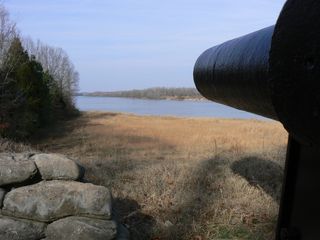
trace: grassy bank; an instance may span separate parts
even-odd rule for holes
[[[83,113],[81,117],[71,121],[62,123],[49,131],[43,132],[32,144],[34,148],[47,152],[63,153],[80,161],[86,167],[88,180],[109,187],[112,191],[115,201],[116,213],[121,222],[127,225],[134,239],[193,239],[197,240],[210,239],[272,239],[277,215],[287,135],[281,125],[273,121],[268,122],[253,120],[201,119],[161,117],[150,117],[111,113],[96,112],[94,113]]]

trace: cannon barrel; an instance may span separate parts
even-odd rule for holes
[[[262,115],[280,121],[289,132],[289,137],[283,184],[276,235],[276,240],[309,240],[320,239],[319,227],[320,199],[320,137],[320,0],[287,0],[275,25],[224,43],[206,50],[197,60],[194,69],[194,81],[199,92],[208,99],[240,109]]]
[[[320,0],[288,0],[283,8],[275,26],[272,26],[232,40],[206,50],[197,60],[194,69],[194,81],[199,92],[205,97],[213,101],[280,121],[292,136],[302,143],[320,145],[320,30]]]
[[[271,46],[272,37],[275,26],[272,26],[261,30],[229,41],[217,46],[211,48],[207,50],[200,56],[196,62],[194,70],[194,77],[197,89],[205,97],[216,102],[271,118],[278,119],[272,102],[270,89],[268,83],[269,53]]]

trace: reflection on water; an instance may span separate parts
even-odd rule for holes
[[[135,99],[125,98],[103,97],[96,97],[76,96],[76,104],[79,110],[84,111],[101,111],[120,112],[124,112],[142,115],[170,116],[187,117],[216,117],[227,118],[266,119],[260,116],[231,108],[217,103],[206,101],[196,101],[156,100]]]

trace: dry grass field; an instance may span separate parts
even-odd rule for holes
[[[32,144],[33,148],[46,152],[59,152],[78,160],[86,169],[86,180],[109,187],[112,190],[116,217],[129,228],[132,239],[192,239],[196,240],[215,239],[272,239],[276,222],[287,138],[287,134],[280,124],[272,121],[216,119],[204,118],[193,118],[152,117],[102,112],[82,113],[79,118],[64,122],[36,137]]]

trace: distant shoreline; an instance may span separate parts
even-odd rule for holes
[[[173,97],[153,98],[143,98],[133,97],[115,96],[91,95],[90,94],[86,95],[82,94],[77,94],[74,96],[79,97],[90,97],[94,98],[96,97],[113,98],[124,98],[129,99],[152,100],[160,100],[177,101],[210,101],[203,97],[197,98],[187,97],[183,98]]]
[[[165,100],[176,100],[181,101],[185,100],[198,101],[207,100],[194,88],[170,88],[159,87],[155,88],[151,88],[139,90],[118,91],[110,92],[84,92],[76,94],[75,96],[99,97],[109,97],[130,98],[136,99]]]

